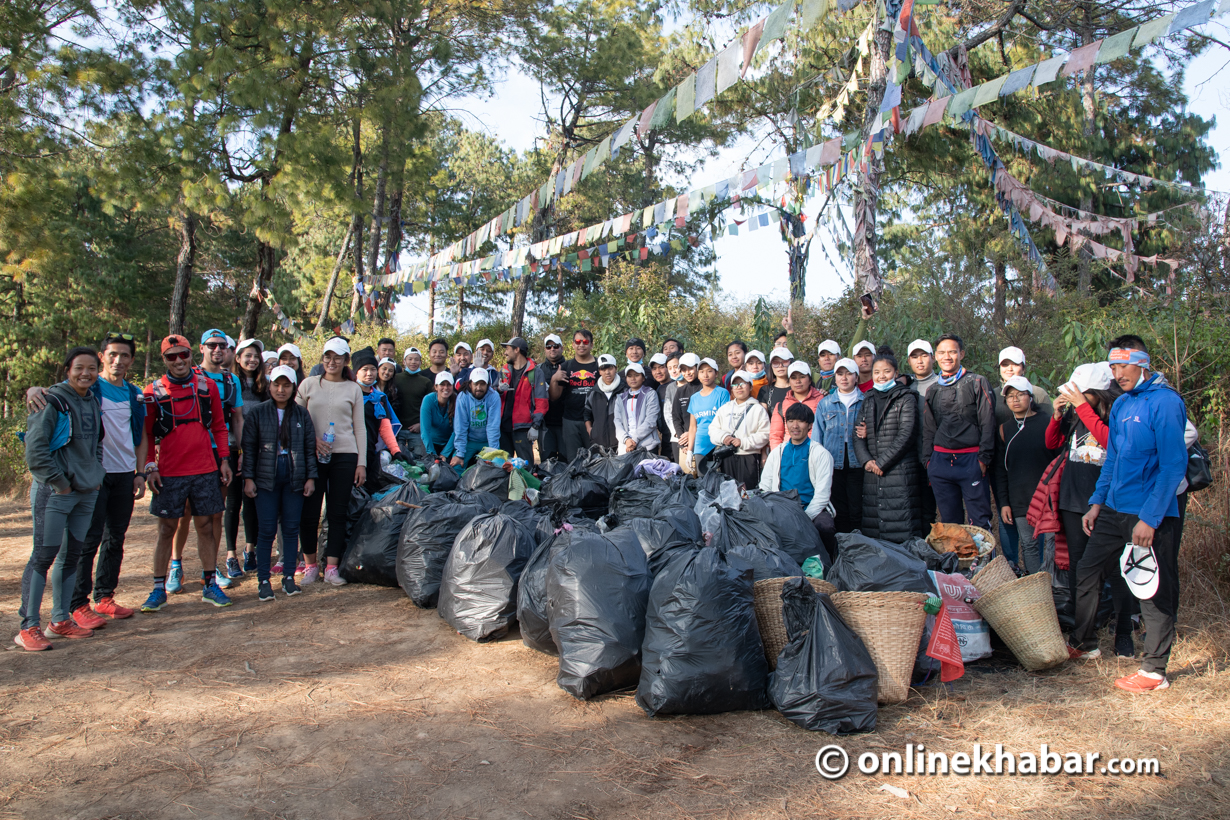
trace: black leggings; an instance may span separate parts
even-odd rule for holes
[[[299,543],[304,555],[313,556],[318,552],[318,533],[322,503],[327,502],[326,512],[329,526],[325,557],[339,559],[343,556],[347,545],[346,533],[347,513],[358,462],[358,454],[334,453],[328,463],[318,463],[318,474],[313,495],[304,500],[300,522]]]
[[[224,519],[223,523],[227,552],[236,552],[239,523],[241,519],[244,527],[244,540],[245,548],[255,545],[258,537],[258,524],[254,498],[247,497],[243,491],[244,481],[241,475],[236,474],[226,492]]]
[[[1060,513],[1069,552],[1069,569],[1068,582],[1070,598],[1074,618],[1077,596],[1077,567],[1084,554],[1090,537],[1084,533],[1082,522],[1083,514],[1062,509]],[[1130,634],[1133,626],[1132,616],[1139,612],[1138,604],[1120,573],[1117,555],[1112,566],[1108,564],[1104,578],[1110,583],[1115,614],[1115,634]]]

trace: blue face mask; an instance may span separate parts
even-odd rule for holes
[[[873,385],[874,389],[880,392],[886,392],[892,389],[896,384],[896,380],[892,380],[882,383],[876,383]]]
[[[418,368],[411,370],[405,367],[403,371],[411,375],[414,375],[422,372],[421,368]]]

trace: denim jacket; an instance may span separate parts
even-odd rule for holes
[[[841,401],[837,390],[834,390],[824,397],[817,406],[811,435],[811,439],[823,445],[832,457],[835,469],[842,469],[860,466],[854,455],[852,442],[855,427],[864,395],[856,388],[855,400],[848,409]]]

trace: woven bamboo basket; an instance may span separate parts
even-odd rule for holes
[[[1017,580],[1016,576],[1007,560],[1003,555],[999,555],[974,575],[971,580],[972,585],[978,590],[980,594],[985,595],[1002,586]]]
[[[754,583],[754,608],[765,653],[771,671],[776,668],[777,658],[788,642],[782,613],[781,590],[788,578],[782,577],[761,580]],[[815,592],[831,595],[837,591],[836,587],[824,580],[808,578]]]
[[[993,553],[998,545],[998,541],[995,535],[991,532],[983,528],[971,525],[961,525],[964,529],[972,535],[976,533],[983,535],[990,547],[980,552],[977,560],[981,560]],[[969,558],[958,559],[960,568],[967,569],[973,564],[975,559]],[[931,536],[927,535],[926,542],[934,549],[934,545],[931,542]]]
[[[1069,658],[1057,618],[1049,573],[1039,572],[1000,586],[985,594],[972,604],[975,609],[995,631],[1028,671],[1038,671],[1061,664]]]
[[[862,639],[876,666],[879,675],[878,690],[878,702],[886,704],[904,701],[908,696],[912,674],[926,618],[923,606],[927,596],[921,593],[901,592],[838,592],[832,596],[833,604],[847,625]]]

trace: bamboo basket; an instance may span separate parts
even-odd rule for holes
[[[1000,586],[981,596],[973,605],[975,609],[995,631],[1028,671],[1038,671],[1059,665],[1068,659],[1068,654],[1058,621],[1051,589],[1051,576],[1045,572],[1039,572]]]
[[[900,592],[840,592],[832,595],[832,602],[846,624],[863,640],[876,666],[879,675],[878,690],[878,702],[884,704],[902,702],[908,697],[911,679],[926,619],[923,605],[927,597],[924,593]]]
[[[971,525],[962,525],[960,526],[972,535],[976,533],[983,535],[984,537],[991,546],[987,549],[980,552],[977,560],[981,560],[993,553],[998,545],[998,541],[995,535],[988,530],[983,528]],[[967,569],[974,563],[975,559],[971,558],[960,558],[959,563],[960,569]],[[934,548],[929,534],[926,539],[927,543]]]
[[[771,671],[776,668],[777,658],[788,642],[782,611],[781,592],[783,585],[789,578],[781,577],[756,581],[753,588],[754,608],[767,661]],[[809,578],[812,587],[818,593],[834,594],[838,589],[826,580]]]
[[[985,595],[1006,584],[1014,582],[1017,578],[1008,561],[1003,555],[999,555],[974,575],[971,580],[972,585],[978,590],[981,595]]]

